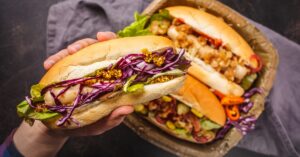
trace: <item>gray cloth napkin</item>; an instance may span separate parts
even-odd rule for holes
[[[278,156],[299,156],[300,148],[300,106],[298,102],[300,99],[300,88],[300,65],[298,64],[300,60],[300,46],[271,30],[257,23],[253,22],[270,40],[278,50],[280,62],[275,83],[273,88],[267,100],[265,110],[260,118],[258,119],[256,129],[248,134],[238,145],[239,147],[267,155]],[[133,14],[135,10],[141,12],[151,1],[150,0],[74,0],[61,2],[52,6],[49,11],[48,19],[47,40],[47,54],[50,55],[55,53],[64,48],[69,44],[79,39],[89,37],[95,38],[95,34],[99,31],[112,31],[116,32],[129,24],[133,21]]]

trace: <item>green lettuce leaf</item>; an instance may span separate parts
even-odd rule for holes
[[[171,21],[172,19],[172,17],[170,15],[168,10],[164,9],[163,9],[156,13],[151,16],[151,17],[148,15],[142,15],[137,12],[134,13],[134,15],[135,21],[128,26],[118,32],[118,36],[121,37],[140,36],[144,35],[148,35],[152,34],[149,29],[149,25],[150,25],[152,21],[158,21],[167,20]]]
[[[53,112],[49,110],[45,109],[41,112],[38,112],[36,111],[32,108],[30,106],[26,100],[25,100],[18,104],[17,107],[17,114],[20,115],[18,116],[27,120],[44,120],[52,118],[59,115],[59,113]]]
[[[159,12],[152,15],[150,20],[151,22],[154,21],[158,21],[167,20],[171,21],[172,19],[171,15],[170,15],[168,10],[164,9],[160,10]]]
[[[31,87],[30,94],[32,98],[35,98],[42,97],[41,92],[44,87],[44,86],[40,84],[35,84],[37,85],[32,85]]]
[[[117,33],[119,37],[123,37],[138,36],[147,35],[151,34],[150,30],[147,28],[146,27],[147,22],[148,22],[150,17],[146,15],[141,15],[137,12],[135,12],[134,17],[135,17],[135,21],[128,26],[121,30]]]
[[[30,109],[30,107],[26,100],[22,101],[18,106],[17,104],[17,113],[19,116],[20,117],[25,117],[27,113]]]

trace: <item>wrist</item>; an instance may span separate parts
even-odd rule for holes
[[[20,126],[15,133],[13,139],[13,141],[16,147],[20,152],[22,154],[25,156],[55,156],[56,154],[61,148],[67,140],[68,138],[69,137],[62,133],[64,132],[50,130],[41,122],[40,121],[36,121],[33,126],[29,126],[26,122],[22,122]]]

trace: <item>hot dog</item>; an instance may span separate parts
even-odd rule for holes
[[[170,134],[178,138],[192,142],[204,144],[212,141],[215,139],[218,129],[224,126],[226,119],[225,112],[220,102],[214,94],[204,85],[199,81],[193,77],[188,74],[184,84],[177,92],[175,92],[168,96],[164,96],[159,99],[153,100],[148,103],[140,104],[135,106],[135,110],[142,115],[149,121]]]
[[[116,108],[123,105],[143,103],[155,99],[172,92],[182,85],[185,78],[185,71],[189,65],[189,61],[184,58],[184,50],[181,50],[177,53],[172,42],[167,38],[155,36],[143,36],[141,37],[131,37],[107,41],[94,44],[83,49],[78,52],[63,59],[53,66],[43,77],[37,85],[32,86],[31,92],[31,96],[21,103],[17,107],[17,111],[19,115],[29,122],[35,120],[40,120],[50,128],[55,129],[71,129],[81,127],[93,123],[107,115]]]
[[[148,22],[144,26],[143,31],[134,31],[137,32],[143,32],[143,34],[132,33],[125,28],[124,30],[119,32],[119,36],[134,36],[146,34],[146,33],[165,36],[172,40],[177,48],[182,48],[186,49],[188,58],[193,61],[192,65],[188,71],[188,73],[204,83],[205,84],[227,96],[242,96],[249,85],[246,86],[245,80],[249,82],[248,76],[251,76],[260,70],[262,66],[260,59],[253,51],[247,42],[232,28],[221,19],[202,10],[184,6],[175,6],[171,7],[168,7],[151,16],[145,15],[136,19],[148,18]],[[136,25],[131,25],[126,28],[131,28]]]

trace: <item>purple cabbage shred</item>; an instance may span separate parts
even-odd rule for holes
[[[252,102],[247,102],[245,103],[240,105],[239,107],[240,111],[242,111],[244,113],[248,113],[253,106],[255,104]]]
[[[232,126],[234,127],[244,135],[245,135],[249,132],[255,129],[256,118],[253,116],[244,116],[246,117],[242,117],[237,121],[232,121],[228,119],[227,120],[225,126],[217,132],[217,134],[215,140],[221,139],[225,137],[225,136],[232,127]]]
[[[229,130],[233,127],[237,128],[243,135],[245,135],[250,131],[254,129],[255,129],[255,125],[256,119],[254,116],[250,115],[251,116],[239,117],[241,118],[237,121],[232,121],[229,119],[227,119],[226,123],[223,128],[218,131],[215,140],[220,139],[224,138],[224,137]],[[254,105],[254,104],[250,99],[253,95],[257,93],[262,94],[263,92],[264,91],[260,88],[253,88],[244,94],[245,102],[239,106],[239,110],[245,114],[249,112],[250,110]]]
[[[263,89],[261,88],[256,87],[249,90],[249,91],[244,94],[245,99],[246,98],[249,98],[253,96],[253,95],[257,93],[262,94],[263,93]]]
[[[36,108],[36,106],[34,106],[32,100],[27,96],[26,95],[25,99],[31,108]]]

